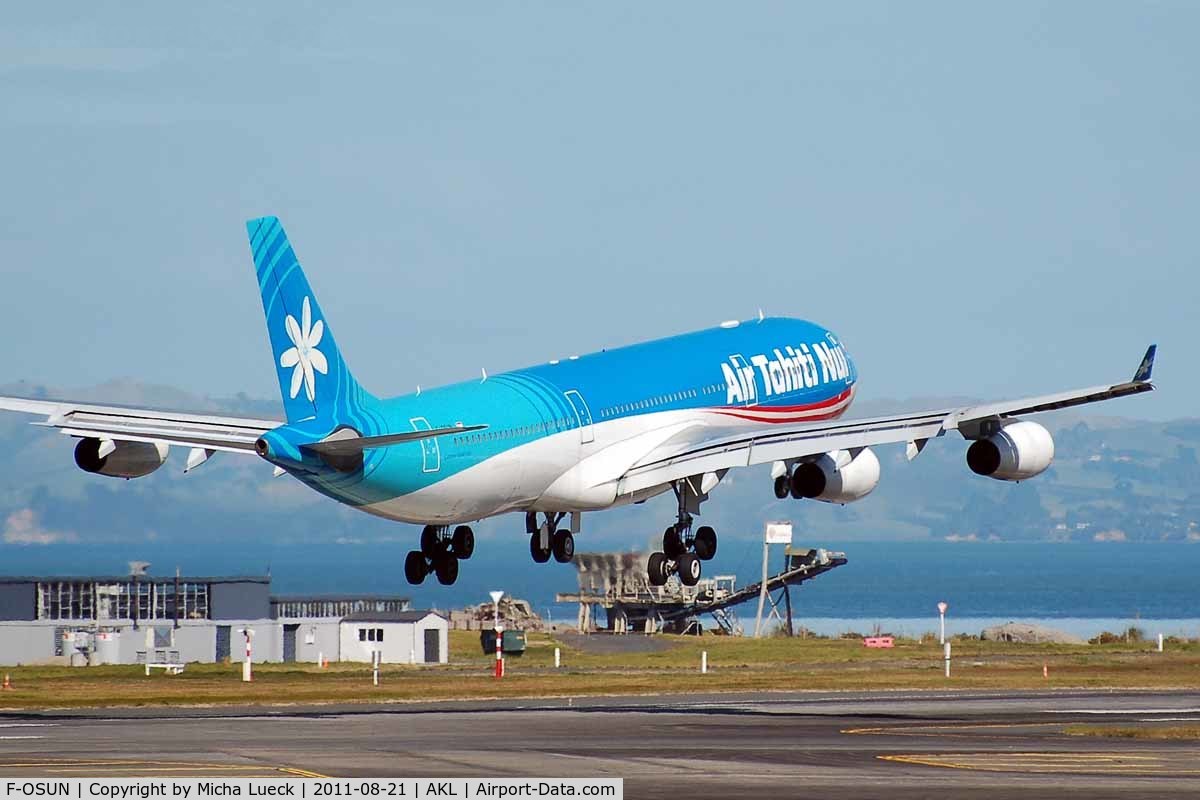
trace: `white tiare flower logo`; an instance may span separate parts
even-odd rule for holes
[[[280,365],[284,368],[293,368],[290,390],[290,398],[296,398],[303,382],[309,402],[315,400],[315,381],[314,370],[324,375],[328,373],[328,364],[325,356],[317,347],[321,340],[324,332],[324,324],[321,319],[312,324],[310,301],[307,296],[303,300],[301,325],[291,314],[286,317],[285,324],[287,333],[294,346],[283,353],[280,358]]]

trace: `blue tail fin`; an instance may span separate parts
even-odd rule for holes
[[[286,416],[289,424],[316,417],[336,421],[352,414],[371,398],[355,380],[343,359],[330,329],[279,220],[275,217],[263,217],[246,222]]]

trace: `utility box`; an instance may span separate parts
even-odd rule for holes
[[[520,656],[526,651],[526,633],[522,630],[504,630],[502,636],[501,647],[503,655],[514,656]],[[480,642],[484,654],[495,654],[495,631],[491,629],[481,630]]]

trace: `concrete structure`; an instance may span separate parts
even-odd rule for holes
[[[372,663],[373,652],[379,651],[382,663],[448,663],[448,617],[431,611],[405,611],[392,613],[364,612],[349,615],[340,622],[340,660]]]
[[[1010,622],[1006,624],[989,627],[982,630],[980,638],[984,640],[1024,643],[1086,644],[1086,640],[1078,636],[1056,629],[1030,623]]]
[[[694,586],[685,586],[673,575],[664,586],[653,586],[649,581],[646,555],[634,552],[612,553],[576,553],[573,560],[578,570],[578,592],[556,594],[557,602],[579,602],[578,629],[582,634],[597,631],[596,608],[604,608],[607,619],[607,630],[614,633],[697,632],[701,630],[699,616],[709,613],[725,633],[741,635],[742,631],[733,610],[734,606],[759,596],[765,590],[774,611],[781,601],[774,595],[779,594],[786,603],[786,615],[780,615],[790,635],[792,631],[789,586],[795,586],[846,563],[845,554],[821,549],[795,548],[790,545],[785,549],[783,570],[747,587],[737,588],[735,575],[721,575],[701,580]]]
[[[500,616],[507,628],[516,628],[527,631],[545,631],[553,629],[536,612],[529,601],[505,595],[500,601]],[[496,612],[495,603],[485,602],[481,604],[450,612],[450,627],[454,630],[489,630],[493,628]]]
[[[295,597],[271,597],[269,577],[163,577],[141,576],[40,577],[0,577],[0,664],[119,664],[241,661],[244,653],[244,628],[253,631],[254,661],[316,662],[319,654],[332,661],[339,660],[342,619],[354,613],[396,614],[409,608],[407,597],[322,595]]]

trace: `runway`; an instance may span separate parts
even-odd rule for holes
[[[761,790],[774,796],[860,798],[1071,796],[1095,798],[1200,794],[1200,743],[1065,736],[1063,726],[1076,723],[1200,725],[1200,692],[1071,691],[1067,692],[995,692],[789,693],[566,699],[376,706],[96,710],[76,713],[0,714],[0,776],[159,776],[618,777],[625,778],[626,796],[639,798],[728,797]]]

